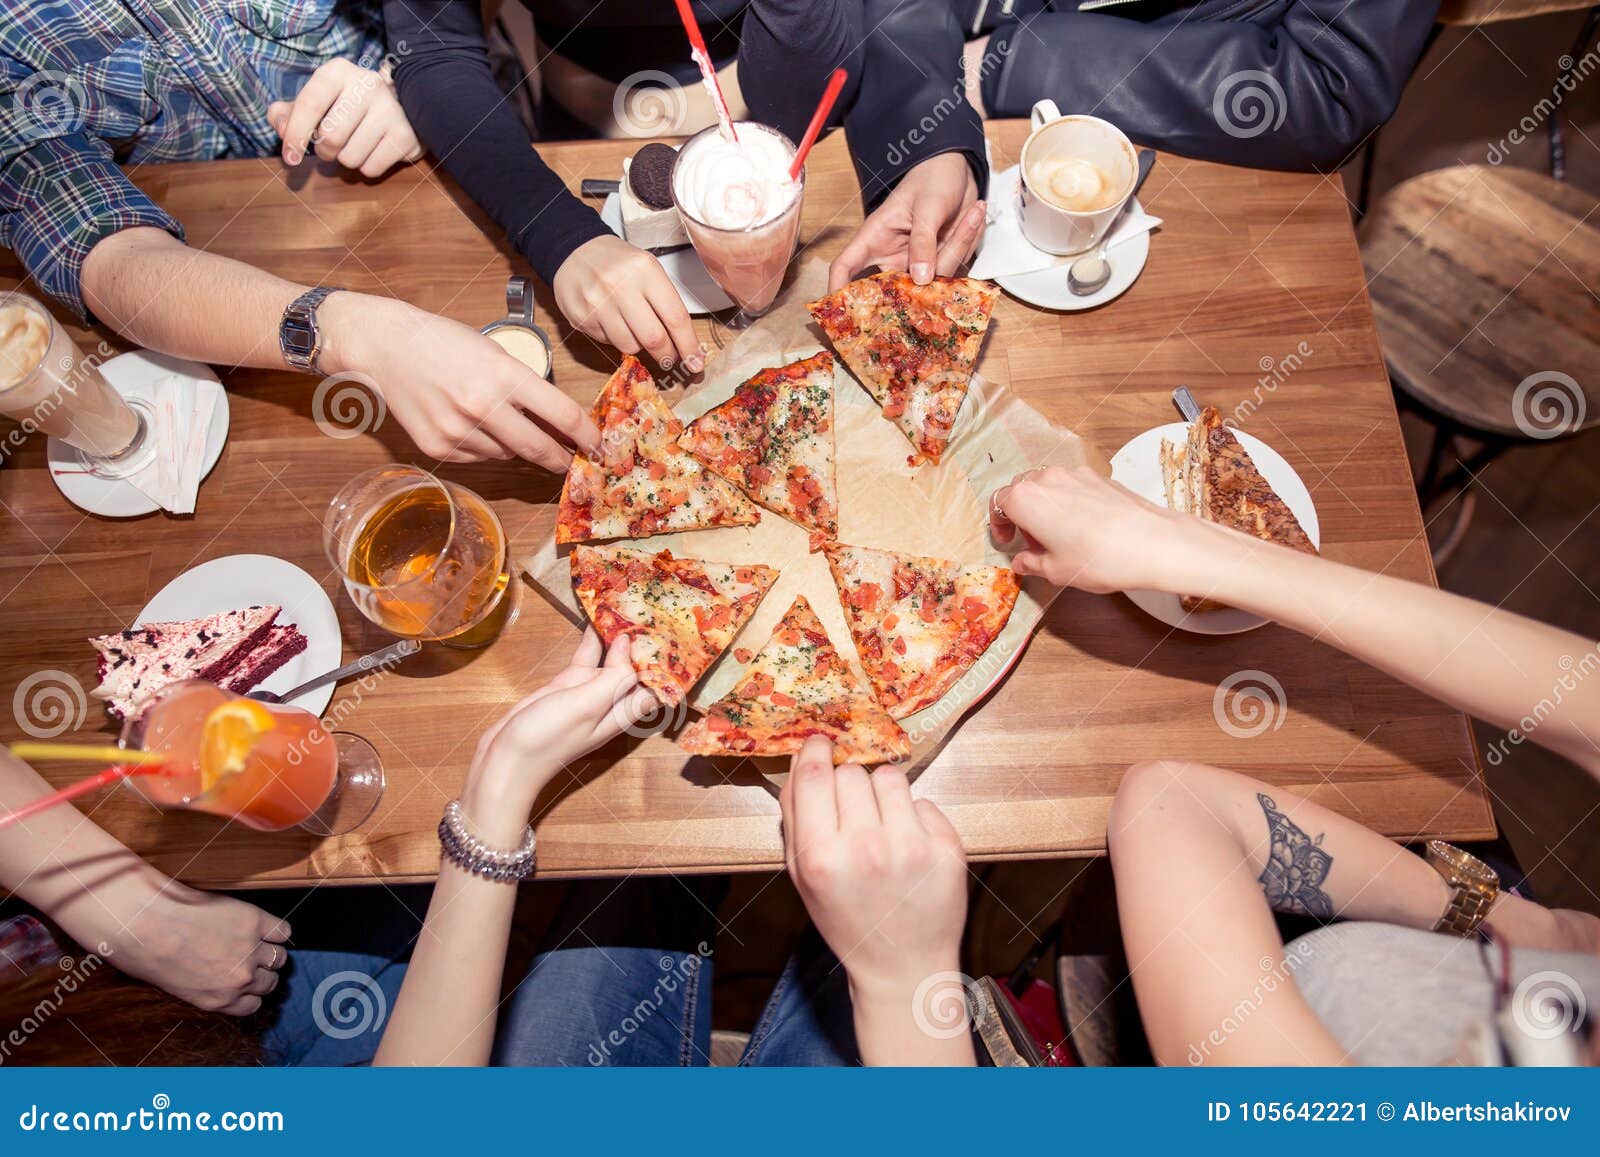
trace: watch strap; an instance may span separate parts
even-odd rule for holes
[[[328,296],[339,291],[340,287],[317,286],[302,294],[287,306],[280,323],[280,349],[287,364],[304,372],[317,372],[322,343],[320,330],[317,321],[317,309]]]
[[[1432,930],[1465,938],[1473,936],[1486,918],[1499,896],[1498,874],[1477,858],[1442,841],[1428,841],[1425,859],[1452,888],[1451,900]]]

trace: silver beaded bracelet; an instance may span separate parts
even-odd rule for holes
[[[531,825],[527,828],[521,846],[513,851],[496,850],[483,843],[466,825],[459,799],[447,804],[438,832],[442,850],[446,857],[465,871],[493,881],[517,883],[532,877],[536,864],[536,837]]]

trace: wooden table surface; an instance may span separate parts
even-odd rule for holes
[[[1168,395],[1181,382],[1226,413],[1251,400],[1243,426],[1276,447],[1306,480],[1318,507],[1325,555],[1358,566],[1431,583],[1432,571],[1345,202],[1336,179],[1252,171],[1162,156],[1142,193],[1146,208],[1165,219],[1143,275],[1122,299],[1099,310],[1053,315],[1002,296],[980,368],[1111,453],[1135,433],[1175,418]],[[1186,755],[1240,770],[1302,793],[1393,836],[1487,837],[1494,829],[1465,718],[1322,645],[1271,625],[1239,637],[1209,638],[1170,631],[1123,598],[1064,593],[1015,670],[957,729],[914,787],[949,813],[974,859],[1030,859],[1103,853],[1107,811],[1124,767],[1143,758]],[[232,553],[269,552],[305,567],[335,599],[349,657],[386,642],[353,608],[320,550],[320,515],[337,486],[358,471],[392,459],[423,461],[392,417],[371,434],[335,441],[311,419],[314,378],[252,370],[225,373],[233,409],[230,441],[191,518],[97,519],[68,506],[45,473],[43,438],[35,438],[0,469],[4,553],[0,557],[0,698],[65,677],[91,688],[96,669],[86,637],[129,625],[148,599],[188,567]],[[298,831],[259,834],[193,814],[160,814],[126,792],[105,793],[83,805],[104,826],[180,878],[212,886],[426,879],[437,870],[436,823],[458,788],[477,735],[509,705],[565,663],[577,634],[535,591],[524,589],[520,621],[492,647],[471,656],[430,648],[365,692],[341,686],[330,709],[377,746],[388,768],[389,790],[375,818],[353,835],[320,841]],[[393,294],[476,326],[501,316],[506,275],[527,269],[455,187],[420,166],[375,183],[248,160],[142,167],[134,179],[186,224],[190,242],[295,279]],[[660,736],[607,748],[552,786],[538,807],[544,876],[774,869],[781,865],[777,788],[750,767],[696,764]],[[493,500],[520,557],[550,530],[559,480],[520,463],[441,470]],[[812,154],[802,234],[804,253],[831,258],[861,218],[856,184],[839,133]],[[557,323],[543,288],[538,318],[557,339],[555,380],[586,406],[618,358]],[[1243,671],[1245,684],[1282,686],[1282,704],[1259,735],[1225,732],[1213,710],[1220,684]],[[586,141],[541,149],[575,190],[581,176],[614,177],[629,144]],[[1011,121],[990,126],[997,167],[1015,160],[1026,125]],[[98,704],[89,700],[80,732],[112,734]],[[21,738],[14,712],[0,712],[0,738]],[[20,270],[0,252],[0,284],[15,284]],[[60,764],[40,769],[61,782],[81,772]]]

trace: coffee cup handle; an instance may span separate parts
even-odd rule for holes
[[[1030,120],[1032,128],[1037,129],[1054,120],[1061,119],[1062,115],[1056,103],[1048,97],[1035,103],[1030,111]]]

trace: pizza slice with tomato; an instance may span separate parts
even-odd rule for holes
[[[937,463],[950,441],[999,291],[990,283],[964,278],[935,277],[928,285],[917,285],[906,272],[884,272],[855,281],[807,307],[848,367],[878,401],[884,414],[902,429],[922,458]]]
[[[646,368],[635,358],[628,355],[602,389],[591,411],[602,438],[598,457],[576,454],[566,476],[557,516],[556,541],[561,544],[600,539],[645,537],[662,533],[756,523],[761,515],[757,508],[724,479],[708,472],[676,442],[684,428],[660,395]]]
[[[742,628],[779,575],[771,567],[674,558],[669,550],[653,553],[623,546],[576,546],[569,559],[576,596],[607,648],[623,633],[629,636],[630,659],[642,683],[669,707],[680,703]]]
[[[819,734],[833,741],[835,763],[878,764],[908,757],[911,750],[910,739],[864,687],[837,652],[805,597],[799,596],[729,694],[712,705],[701,718],[685,728],[678,741],[689,752],[704,755],[773,756],[796,753],[808,737]]]
[[[838,503],[836,482],[833,392],[834,359],[823,352],[784,366],[762,370],[736,388],[732,397],[691,422],[678,443],[717,474],[732,482],[757,503],[812,531],[812,550],[837,536]]]
[[[873,684],[877,697],[894,719],[903,719],[942,698],[993,642],[1007,623],[1019,593],[1018,579],[1009,568],[989,565],[962,566],[946,560],[841,544],[829,544],[825,553],[842,601],[860,662]]]

